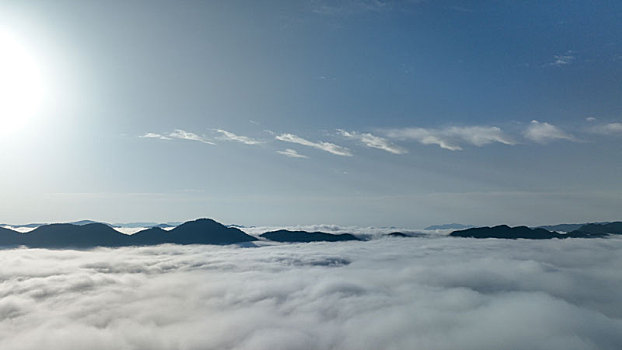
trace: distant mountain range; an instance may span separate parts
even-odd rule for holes
[[[560,224],[554,225],[538,226],[538,228],[542,228],[550,231],[563,232],[571,232],[579,229],[583,226],[589,224],[587,223],[580,223],[578,224]],[[595,224],[606,224],[610,222],[608,222],[598,222]]]
[[[466,229],[452,232],[449,236],[456,237],[489,238],[514,239],[548,239],[557,238],[561,239],[572,238],[593,238],[604,237],[610,235],[622,235],[622,222],[613,222],[604,224],[588,224],[580,226],[579,228],[565,234],[550,231],[543,228],[530,228],[525,226],[511,227],[506,225],[502,225],[491,227],[483,227]]]
[[[352,234],[331,234],[320,232],[293,231],[285,230],[279,230],[264,233],[260,235],[260,237],[279,242],[308,242],[327,241],[331,242],[340,241],[344,241],[361,240]]]
[[[210,219],[199,219],[183,223],[170,230],[165,230],[158,226],[140,231],[132,235],[123,234],[107,224],[85,220],[72,223],[42,225],[27,233],[22,233],[9,229],[0,227],[0,246],[24,246],[36,248],[81,248],[104,247],[141,246],[164,244],[213,244],[217,245],[240,244],[251,244],[259,239],[247,234],[236,227],[226,226]],[[511,227],[505,225],[471,228],[453,231],[449,236],[454,237],[515,239],[536,239],[597,238],[612,235],[622,235],[622,221],[598,224],[587,224],[567,233],[560,233],[541,228],[530,228],[525,226]],[[262,233],[259,238],[278,242],[314,242],[361,241],[361,238],[351,234],[333,234],[321,232],[279,230]],[[416,237],[422,234],[411,234],[400,232],[393,232],[384,236],[389,237]]]
[[[9,229],[0,227],[0,246],[26,246],[36,248],[82,248],[105,247],[141,246],[163,244],[210,244],[221,245],[249,243],[259,239],[247,234],[235,227],[228,227],[210,219],[198,219],[198,220],[186,222],[170,230],[165,230],[160,227],[154,227],[140,231],[132,235],[123,234],[107,224],[85,220],[73,223],[53,224],[42,225],[27,233],[22,233]],[[350,234],[333,235],[328,233],[283,230],[264,233],[262,238],[279,242],[303,242],[361,240],[355,236]]]
[[[475,227],[472,225],[467,225],[455,223],[450,224],[434,225],[424,228],[424,230],[458,230],[470,228]]]
[[[78,220],[80,221],[69,222],[66,224],[71,224],[81,226],[88,224],[98,223],[107,225],[108,226],[118,228],[124,227],[125,228],[136,228],[153,227],[170,228],[178,226],[182,224],[181,222],[169,222],[165,223],[145,222],[119,223],[112,224],[104,222],[89,220]],[[49,225],[49,223],[29,223],[31,224],[12,225],[4,224],[4,226],[9,226],[15,228],[36,228],[42,226]]]

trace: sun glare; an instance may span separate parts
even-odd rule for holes
[[[0,30],[0,136],[5,136],[15,132],[27,125],[28,121],[36,114],[41,104],[44,93],[43,81],[39,64],[30,50],[14,36],[7,32]]]

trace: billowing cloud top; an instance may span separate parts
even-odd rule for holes
[[[165,246],[77,251],[26,249],[4,250],[0,256],[0,296],[0,349],[37,350],[54,345],[54,350],[96,349],[145,350],[192,349],[230,349],[234,350],[311,349],[365,350],[388,349],[528,349],[553,350],[586,349],[618,350],[622,340],[622,281],[618,276],[622,263],[622,239],[528,241],[478,240],[434,237],[430,238],[384,239],[365,242],[321,243],[290,245],[268,245],[254,249],[206,246]]]

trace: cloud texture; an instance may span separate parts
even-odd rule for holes
[[[51,343],[56,350],[83,349],[254,349],[509,349],[618,349],[622,341],[622,280],[619,271],[622,266],[622,239],[529,241],[477,240],[440,237],[410,239],[383,239],[365,242],[321,243],[290,245],[268,245],[257,248],[201,246],[166,246],[77,251],[25,249],[4,250],[0,256],[0,348],[18,350],[48,348]]]

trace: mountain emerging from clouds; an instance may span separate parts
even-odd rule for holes
[[[224,245],[257,241],[255,237],[249,235],[236,228],[227,227],[210,219],[199,219],[194,221],[186,222],[169,231],[164,230],[158,226],[138,232],[133,235],[126,235],[103,223],[93,223],[75,224],[71,223],[43,225],[27,233],[21,233],[5,228],[0,228],[0,246],[12,246],[21,245],[38,248],[77,248],[110,247],[155,245],[168,243],[175,244],[209,244]]]
[[[473,225],[467,225],[456,223],[452,223],[450,224],[432,225],[425,228],[423,229],[428,230],[457,230],[466,229],[474,227]]]
[[[123,234],[107,224],[93,222],[65,223],[42,225],[27,233],[22,233],[6,228],[0,227],[0,246],[25,246],[35,248],[78,248],[140,246],[167,244],[201,244],[224,245],[249,243],[263,239],[276,242],[290,243],[360,241],[365,240],[350,233],[335,234],[316,232],[281,230],[266,232],[256,237],[248,234],[235,227],[223,225],[211,219],[198,219],[186,222],[170,230],[165,230],[158,226],[143,230],[131,235]],[[553,232],[542,228],[530,228],[525,226],[511,227],[504,225],[489,227],[479,227],[453,231],[449,237],[486,238],[511,239],[535,239],[598,238],[613,235],[622,235],[622,221],[602,224],[586,224],[568,233]],[[423,235],[394,232],[384,237],[417,237]]]
[[[481,227],[462,230],[452,232],[449,236],[456,237],[487,238],[514,239],[549,239],[556,238],[560,239],[573,238],[594,238],[605,237],[609,235],[618,235],[622,234],[622,222],[615,222],[604,224],[587,224],[566,234],[552,232],[542,228],[530,228],[525,226],[511,227],[506,225],[502,225],[491,227]]]
[[[292,231],[286,230],[279,230],[265,233],[259,236],[273,241],[282,242],[308,242],[329,241],[327,242],[345,241],[362,240],[351,234],[332,234],[320,232]]]

